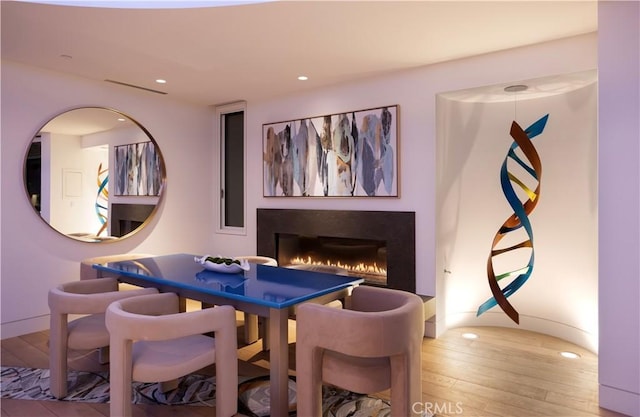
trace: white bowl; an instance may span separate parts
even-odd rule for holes
[[[241,264],[233,263],[228,265],[224,263],[217,263],[205,260],[212,255],[206,255],[200,258],[194,256],[194,261],[202,266],[209,271],[232,274],[241,272],[242,271],[248,271],[250,268],[249,262],[246,260],[238,260]]]

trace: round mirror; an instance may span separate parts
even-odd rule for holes
[[[159,205],[166,178],[165,165],[159,148],[149,132],[135,120],[116,110],[97,107],[85,107],[67,111],[53,118],[40,129],[31,142],[25,159],[24,178],[26,193],[31,204],[42,219],[58,232],[74,239],[89,242],[99,242],[112,241],[130,236],[149,222]]]

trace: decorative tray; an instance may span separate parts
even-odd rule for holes
[[[214,272],[234,274],[243,271],[247,271],[250,269],[250,265],[248,261],[243,259],[241,260],[237,260],[233,258],[227,258],[219,256],[205,255],[201,257],[194,257],[194,261],[202,266],[206,269]]]

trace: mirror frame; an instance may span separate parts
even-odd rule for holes
[[[68,109],[56,114],[39,127],[32,136],[24,153],[23,170],[22,168],[23,183],[25,194],[28,203],[40,220],[57,233],[65,237],[75,241],[87,243],[107,243],[118,242],[128,238],[134,235],[145,228],[153,219],[158,211],[163,201],[166,190],[166,166],[164,157],[158,143],[148,130],[138,121],[124,112],[109,107],[97,106],[81,106]],[[34,141],[40,134],[45,126],[58,117],[74,111],[85,109],[101,110],[112,112],[115,116],[125,118],[139,128],[154,145],[159,160],[160,178],[160,185],[158,199],[154,207],[143,222],[134,229],[122,236],[116,237],[111,236],[103,237],[95,236],[91,238],[73,235],[64,233],[57,229],[42,217],[41,213],[31,201],[26,173],[30,148]],[[113,152],[114,145],[110,145],[109,153]]]

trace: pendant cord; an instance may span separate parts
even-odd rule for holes
[[[528,86],[523,84],[519,84],[515,85],[511,85],[504,88],[504,91],[508,93],[513,93],[514,101],[514,122],[518,123],[517,122],[517,96],[519,92],[524,91],[528,89]]]

